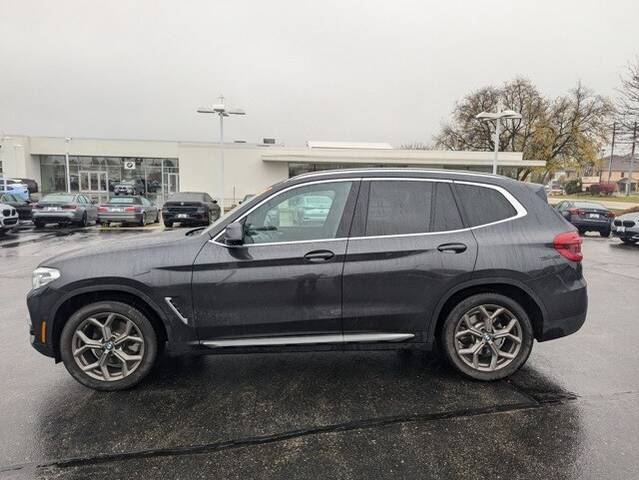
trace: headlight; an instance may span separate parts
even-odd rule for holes
[[[33,271],[32,278],[32,288],[35,289],[45,285],[59,278],[60,276],[60,271],[56,269],[52,268],[43,267],[39,267]]]

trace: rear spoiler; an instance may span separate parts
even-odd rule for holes
[[[543,199],[547,204],[548,201],[546,191],[544,187],[544,185],[535,183],[525,183],[526,185],[534,191],[536,195]]]

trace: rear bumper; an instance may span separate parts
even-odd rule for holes
[[[80,221],[82,215],[75,211],[67,212],[46,212],[34,211],[32,214],[33,221],[40,221],[46,223],[71,222]]]
[[[572,220],[571,223],[579,229],[584,230],[603,231],[611,229],[611,220]]]
[[[163,210],[162,213],[162,217],[165,222],[197,222],[199,223],[204,222],[208,223],[209,218],[208,213],[204,212],[203,213],[189,212],[175,212]]]
[[[99,213],[98,216],[98,222],[110,222],[117,223],[121,222],[126,223],[139,223],[143,217],[143,213]]]
[[[546,307],[547,313],[540,331],[538,331],[536,336],[538,341],[546,341],[566,336],[576,332],[584,325],[587,314],[587,307],[588,303],[587,286],[584,278],[566,285],[567,289],[550,297],[545,299],[544,303]]]

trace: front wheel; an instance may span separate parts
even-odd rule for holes
[[[611,230],[609,229],[601,231],[600,230],[600,235],[601,237],[608,238],[610,236],[611,232]]]
[[[633,245],[638,242],[636,241],[638,240],[623,239],[622,238],[622,242],[627,245]]]
[[[157,336],[151,323],[139,310],[127,304],[119,302],[98,302],[83,307],[73,314],[63,328],[60,340],[60,353],[65,366],[69,372],[77,381],[93,389],[109,391],[127,389],[139,383],[150,371],[155,361],[158,351]]]
[[[487,381],[498,380],[509,376],[525,363],[532,349],[533,337],[533,330],[528,316],[522,307],[514,300],[503,295],[491,293],[484,293],[471,296],[463,300],[449,313],[442,328],[440,341],[448,361],[461,373],[473,379]]]

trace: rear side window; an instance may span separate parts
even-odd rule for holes
[[[467,221],[470,227],[483,225],[510,218],[516,215],[516,210],[501,192],[491,188],[457,183],[455,188]]]
[[[433,182],[411,181],[371,181],[365,235],[370,236],[421,233],[430,231],[433,189]]]

